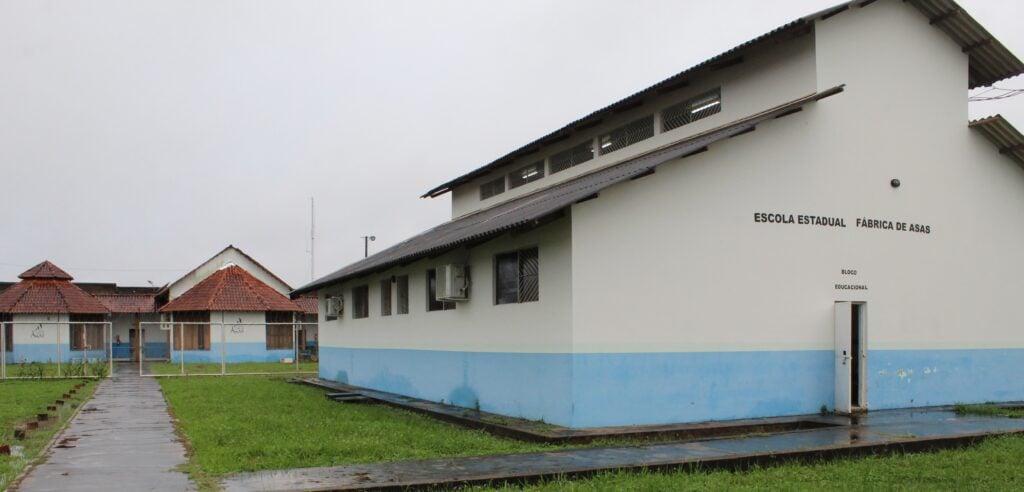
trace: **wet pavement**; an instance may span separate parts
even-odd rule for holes
[[[347,490],[461,485],[505,480],[515,482],[562,476],[582,476],[600,471],[647,468],[661,469],[682,468],[699,464],[702,468],[741,467],[755,463],[766,464],[783,460],[856,455],[898,450],[907,451],[952,447],[968,444],[993,435],[1024,432],[1024,420],[997,417],[959,416],[948,409],[878,411],[847,421],[846,425],[775,434],[640,446],[595,448],[520,454],[441,459],[247,473],[230,477],[222,483],[227,490]]]
[[[100,491],[121,490],[144,491],[182,491],[196,489],[185,474],[174,470],[187,461],[185,448],[176,436],[166,402],[157,381],[152,378],[139,378],[136,365],[122,364],[115,367],[115,377],[102,381],[93,397],[57,438],[56,444],[48,451],[45,462],[35,467],[16,489],[23,492],[52,491]]]

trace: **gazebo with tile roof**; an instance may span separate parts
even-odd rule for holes
[[[165,320],[174,322],[173,347],[173,359],[178,360],[183,350],[185,362],[220,362],[222,353],[228,362],[270,362],[294,356],[292,326],[306,310],[241,267],[230,263],[199,282],[159,309]],[[283,323],[275,326],[269,323]]]
[[[0,321],[5,322],[3,331],[5,359],[7,363],[71,361],[77,358],[106,358],[106,322],[109,309],[98,299],[72,283],[73,277],[50,261],[44,261],[19,275],[21,281],[0,292]],[[93,353],[82,353],[87,350]]]

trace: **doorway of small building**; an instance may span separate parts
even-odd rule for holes
[[[866,348],[867,324],[867,302],[837,301],[835,305],[835,408],[836,412],[848,414],[865,411],[867,407],[867,352]]]
[[[129,336],[130,356],[132,362],[138,362],[141,354],[141,341],[140,330],[137,328],[129,328]]]

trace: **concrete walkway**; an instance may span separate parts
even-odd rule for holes
[[[173,470],[187,461],[185,449],[176,436],[164,397],[156,380],[152,378],[139,378],[136,367],[125,363],[115,367],[115,377],[101,382],[94,396],[57,438],[57,444],[47,454],[45,463],[36,466],[16,489],[23,492],[50,491],[100,491],[121,490],[144,491],[182,491],[196,489],[185,474]]]
[[[842,426],[796,431],[765,436],[729,438],[642,446],[594,448],[510,455],[485,456],[259,472],[242,474],[226,479],[223,484],[227,490],[357,490],[361,489],[443,487],[499,481],[529,481],[560,476],[582,476],[606,470],[686,468],[698,464],[704,468],[746,466],[754,463],[767,464],[784,459],[812,458],[857,455],[896,450],[906,451],[949,447],[968,444],[992,435],[1024,432],[1024,420],[995,417],[958,416],[947,409],[932,409],[923,411],[908,410],[875,412]]]

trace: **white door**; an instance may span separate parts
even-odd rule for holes
[[[851,401],[852,359],[852,302],[835,302],[835,411],[841,413],[851,413],[852,408]]]

